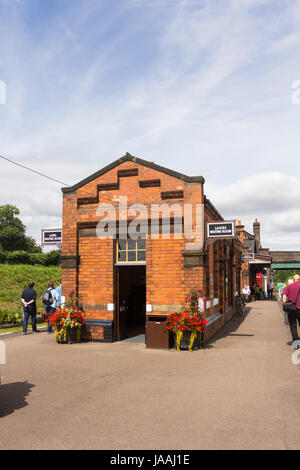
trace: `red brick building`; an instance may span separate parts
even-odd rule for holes
[[[181,309],[186,295],[191,288],[202,288],[208,299],[206,312],[209,322],[206,338],[210,337],[234,314],[235,296],[240,289],[240,274],[241,244],[239,237],[219,240],[208,240],[206,234],[206,222],[224,220],[204,194],[204,180],[202,176],[190,177],[127,154],[72,187],[63,188],[63,219],[62,274],[63,296],[73,289],[83,304],[87,323],[85,338],[103,341],[114,341],[145,331],[145,322],[150,319],[160,318]],[[115,228],[116,238],[99,238],[98,225],[103,216],[97,209],[105,203],[115,210],[115,224],[109,210],[104,217],[108,224]],[[135,240],[122,236],[124,229],[135,223],[136,215],[131,204],[143,204],[140,214],[142,237]],[[176,208],[169,213],[159,212],[153,219],[151,210],[162,204],[167,208],[174,204]],[[126,221],[119,205],[127,197],[128,212]],[[185,222],[191,214],[192,234],[187,233]],[[169,221],[170,234],[164,232]]]

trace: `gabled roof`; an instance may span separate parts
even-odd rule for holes
[[[91,175],[73,186],[61,188],[63,193],[69,193],[73,192],[109,171],[113,169],[122,163],[127,161],[131,161],[140,165],[142,165],[157,171],[164,173],[188,183],[197,183],[204,184],[205,180],[203,176],[197,176],[191,177],[174,171],[145,160],[133,156],[127,152],[124,156],[116,160],[102,169]]]

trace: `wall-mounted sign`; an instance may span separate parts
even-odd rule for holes
[[[254,260],[254,253],[242,253],[241,258],[242,261],[247,261]]]
[[[219,222],[208,223],[207,226],[207,233],[208,237],[213,238],[221,238],[234,237],[235,235],[235,225],[234,221],[221,221]]]
[[[45,229],[43,230],[42,231],[42,245],[56,245],[61,243],[62,241],[62,229]]]

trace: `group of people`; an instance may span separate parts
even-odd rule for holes
[[[262,298],[263,294],[262,290],[257,283],[254,283],[252,287],[251,288],[247,285],[248,286],[244,286],[242,293],[243,297],[246,302],[250,302],[252,299],[259,300]],[[269,281],[267,285],[267,289],[268,299],[273,300],[274,292],[275,285],[273,281]],[[281,288],[281,292],[279,288],[279,296],[281,299],[281,296],[283,288],[283,284],[282,284]]]
[[[245,286],[244,287],[242,293],[243,298],[245,302],[250,302],[253,300],[251,299],[259,300],[260,298],[260,289],[258,285],[254,283],[252,287],[250,289],[249,285]]]
[[[24,313],[23,330],[22,334],[25,335],[27,331],[29,316],[31,316],[32,330],[33,333],[38,333],[37,326],[36,318],[37,312],[37,308],[36,304],[37,294],[34,288],[35,283],[32,279],[28,284],[28,286],[23,292],[21,297],[21,301],[23,306]],[[56,312],[56,309],[61,306],[61,280],[60,283],[55,289],[53,282],[48,282],[48,288],[43,292],[42,300],[45,306],[45,311],[47,326],[47,331],[49,335],[52,331],[52,327],[50,323],[50,315]]]
[[[287,313],[288,319],[293,341],[300,340],[297,329],[297,320],[300,327],[300,275],[296,274],[291,282],[290,281],[286,287],[283,283],[278,283],[279,298],[282,296],[283,303],[290,301],[296,303],[296,311]],[[37,294],[34,288],[34,281],[30,280],[27,288],[22,292],[21,301],[23,306],[24,314],[23,330],[22,334],[26,334],[28,325],[29,316],[31,316],[32,326],[33,333],[38,333],[36,321],[37,310],[36,303]],[[61,280],[60,283],[55,289],[53,281],[48,283],[48,287],[45,291],[42,297],[45,306],[45,310],[47,325],[47,331],[49,335],[52,331],[52,327],[50,323],[50,315],[56,312],[56,309],[61,306]],[[243,288],[243,296],[245,301],[250,301],[253,293],[256,299],[260,291],[258,285],[254,285],[251,290],[248,285]],[[269,298],[273,298],[274,282],[268,284],[268,290]],[[46,297],[49,300],[46,302]]]

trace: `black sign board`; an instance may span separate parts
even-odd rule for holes
[[[62,242],[62,229],[49,229],[45,230],[42,230],[42,245],[51,245],[51,244],[55,245]]]
[[[254,253],[242,253],[241,258],[242,261],[249,261],[254,260]]]
[[[221,222],[217,222],[209,223],[207,225],[207,233],[209,238],[221,238],[234,237],[235,235],[235,223],[232,221],[219,221]]]

